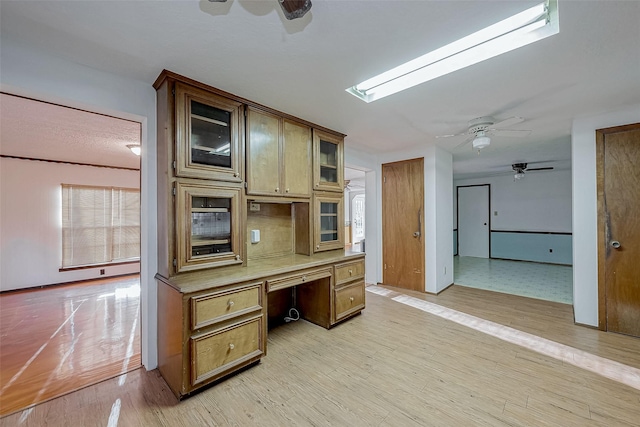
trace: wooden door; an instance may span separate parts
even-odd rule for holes
[[[247,123],[248,132],[246,140],[247,160],[247,194],[276,196],[280,194],[280,117],[254,109],[248,108]]]
[[[459,256],[467,256],[485,258],[489,258],[489,228],[490,220],[489,211],[490,187],[487,183],[486,185],[463,186],[457,187],[457,206],[458,250]]]
[[[420,291],[425,291],[424,268],[425,257],[424,252],[424,162],[422,158],[382,165],[383,182],[382,187],[383,283],[389,285]]]
[[[283,144],[282,149],[283,153],[284,173],[282,185],[285,196],[296,197],[310,197],[311,189],[312,165],[311,161],[312,157],[311,152],[312,148],[311,129],[307,126],[296,123],[285,119],[283,122]]]
[[[597,131],[598,167],[599,255],[599,322],[601,328],[610,331],[640,337],[640,261],[640,173],[640,122],[639,124],[617,127]]]

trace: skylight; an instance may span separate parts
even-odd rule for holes
[[[557,0],[548,0],[533,7],[410,61],[347,89],[345,90],[368,103],[425,82],[524,46],[558,33],[559,27]]]

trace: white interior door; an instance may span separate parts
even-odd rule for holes
[[[489,185],[479,185],[481,186],[457,187],[458,213],[458,252],[459,256],[467,256],[485,258],[489,258],[489,231],[490,227],[489,218]]]

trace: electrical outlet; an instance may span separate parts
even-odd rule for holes
[[[105,269],[100,269],[100,275],[105,275]]]
[[[553,249],[549,249],[549,252],[552,253],[553,253]]]
[[[250,202],[249,209],[251,211],[260,211],[260,203]]]

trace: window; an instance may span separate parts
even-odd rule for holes
[[[62,269],[77,267],[140,260],[140,189],[133,189],[109,187],[96,187],[62,184]]]

